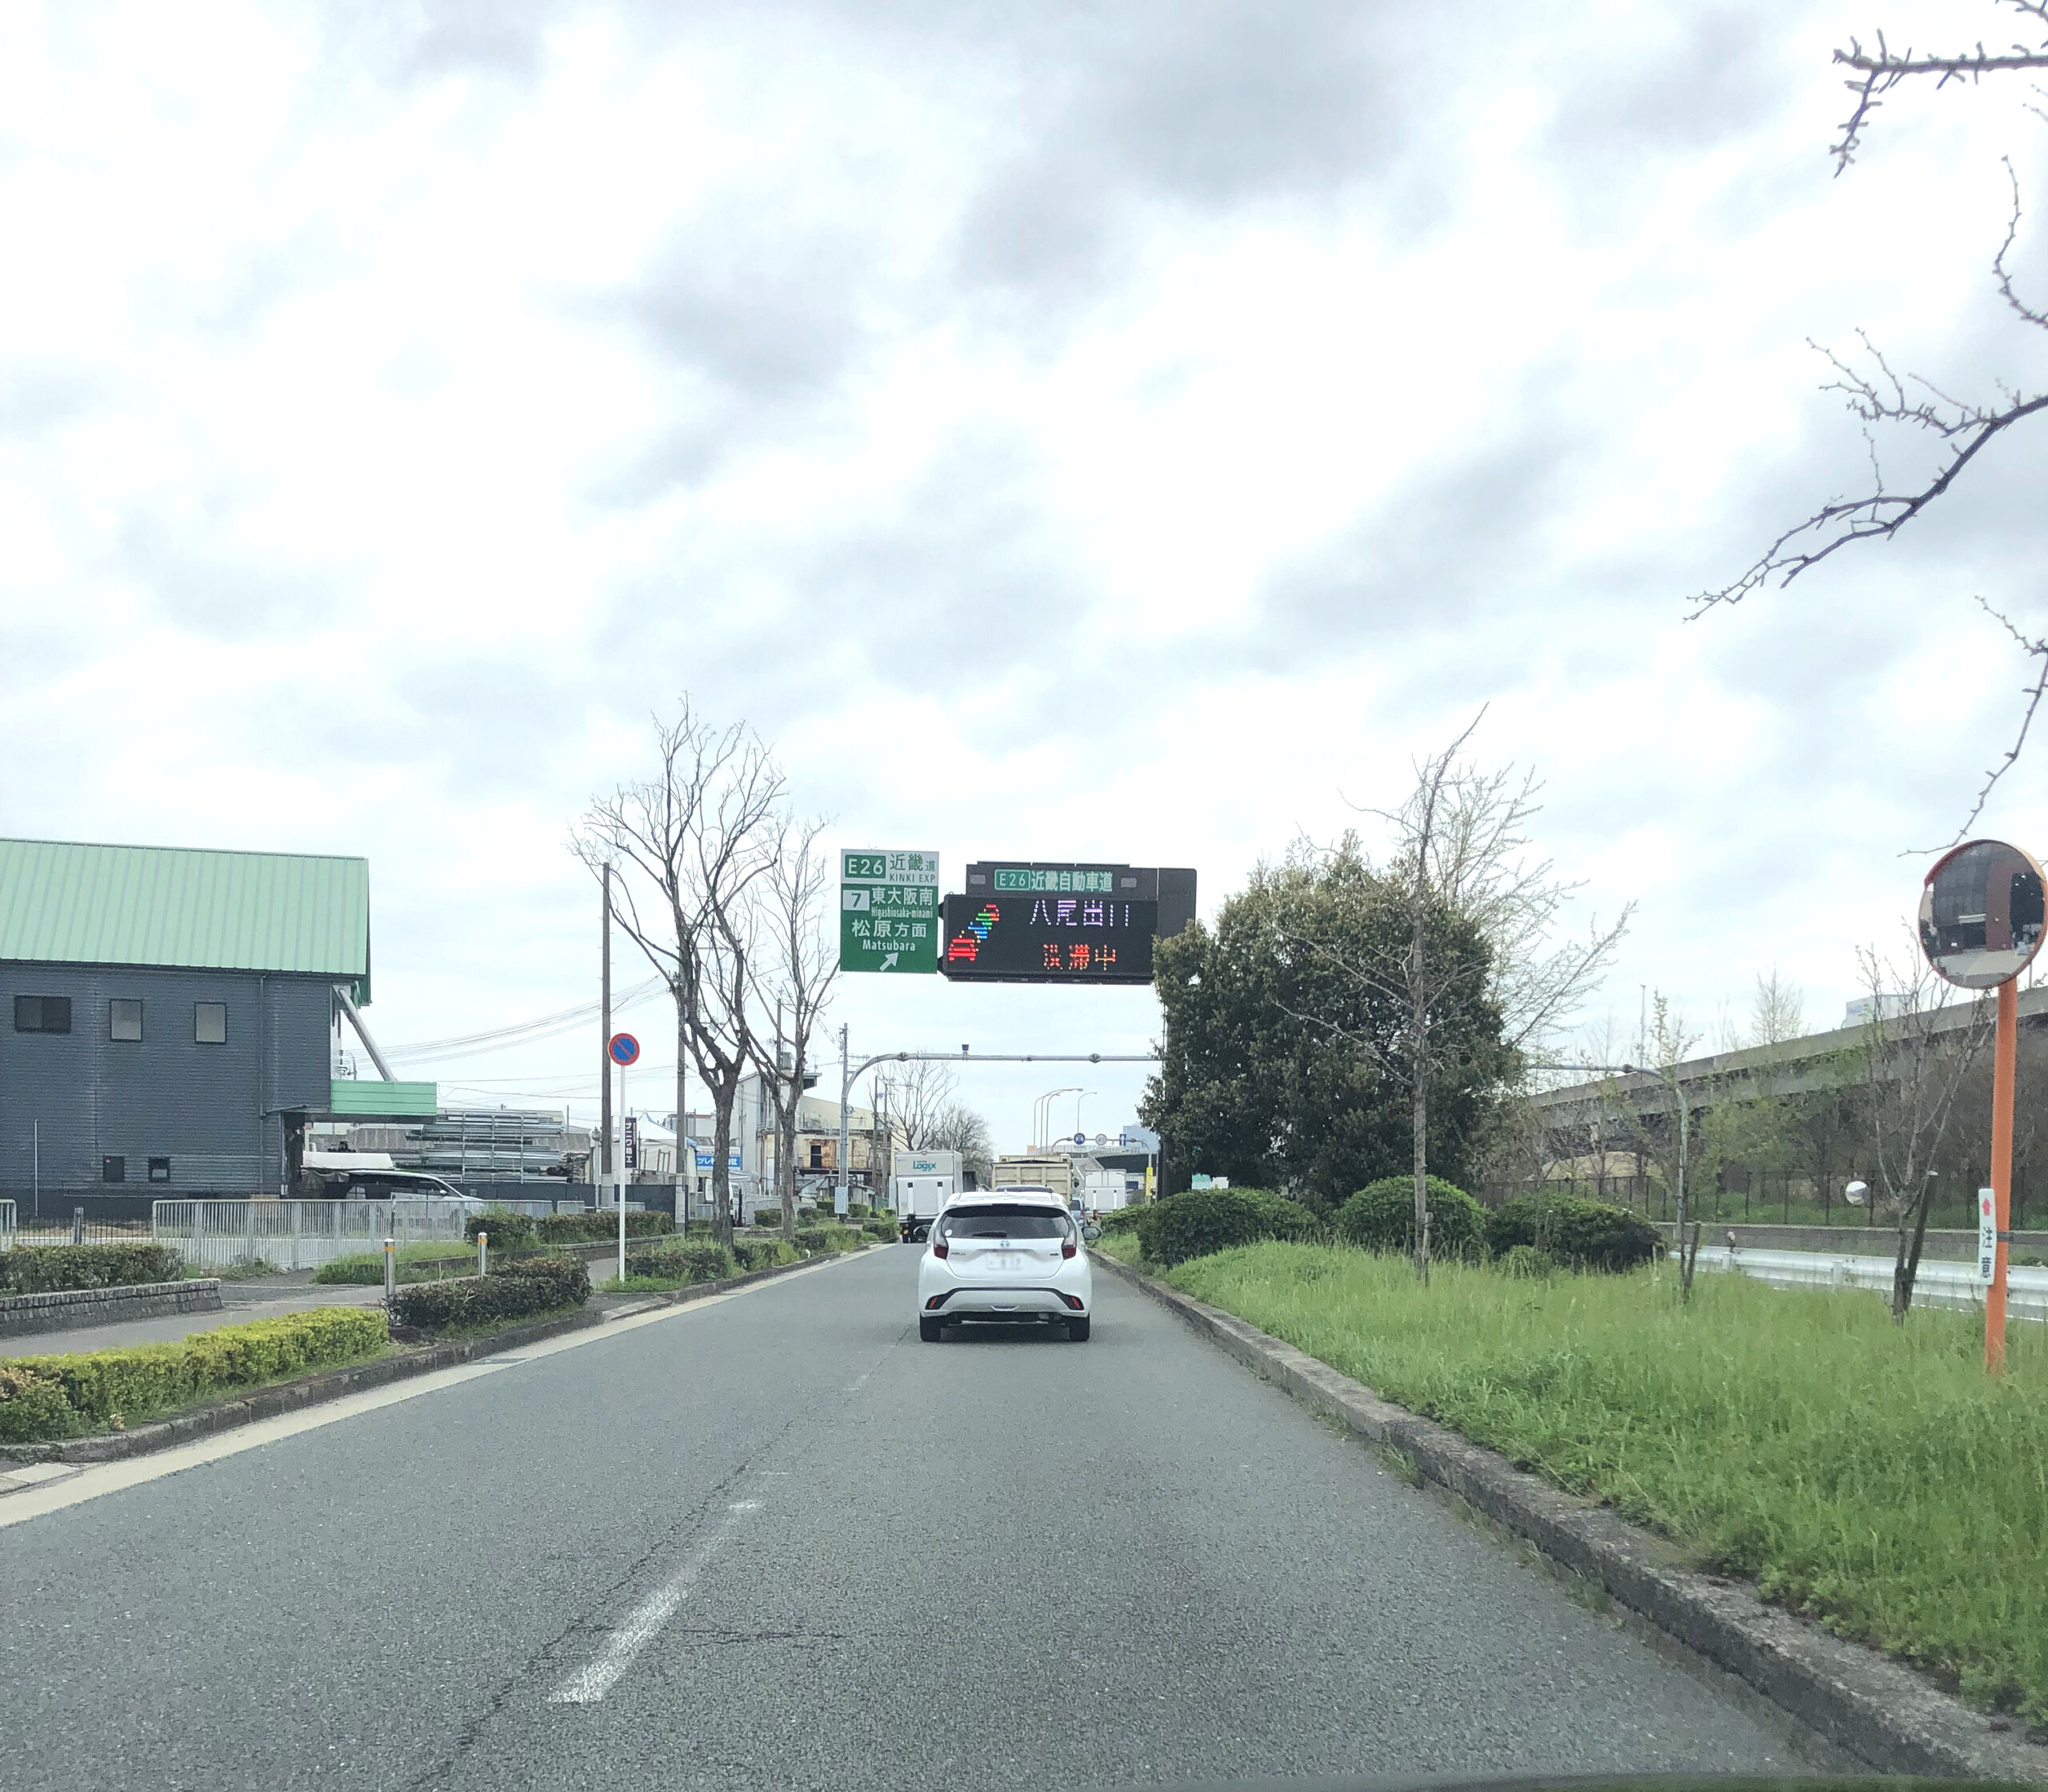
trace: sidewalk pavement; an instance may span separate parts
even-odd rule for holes
[[[314,1285],[309,1272],[222,1284],[222,1311],[190,1313],[17,1336],[0,1342],[0,1354],[9,1358],[67,1354],[173,1341],[203,1331],[306,1310],[329,1306],[378,1306],[382,1302],[381,1285]]]

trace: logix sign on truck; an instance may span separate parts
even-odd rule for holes
[[[892,1206],[898,1219],[900,1235],[906,1242],[923,1242],[928,1235],[930,1223],[961,1187],[962,1158],[957,1150],[898,1155],[890,1184]]]

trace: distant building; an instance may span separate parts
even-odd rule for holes
[[[417,1119],[434,1112],[434,1085],[334,1078],[333,1036],[342,1015],[369,1003],[370,989],[369,873],[362,858],[113,846],[0,839],[0,1194],[26,1215],[34,1205],[137,1208],[160,1196],[278,1194],[290,1189],[308,1126],[332,1118]]]

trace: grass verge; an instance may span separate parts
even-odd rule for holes
[[[1990,1383],[1981,1367],[1982,1319],[1925,1310],[1895,1328],[1882,1300],[1864,1294],[1774,1290],[1740,1277],[1703,1277],[1682,1310],[1669,1271],[1517,1281],[1488,1269],[1439,1263],[1421,1290],[1405,1260],[1326,1246],[1266,1242],[1183,1263],[1165,1279],[1194,1297],[1234,1313],[1416,1410],[1678,1542],[1701,1568],[1754,1578],[1765,1596],[1937,1674],[1977,1706],[2019,1712],[2036,1729],[2048,1728],[2048,1326],[2014,1326],[2005,1379]]]
[[[398,1280],[402,1282],[432,1280],[474,1272],[477,1258],[476,1250],[446,1241],[429,1241],[400,1246],[397,1251]],[[383,1280],[382,1252],[353,1253],[333,1258],[316,1270],[311,1279],[317,1283],[381,1286]]]

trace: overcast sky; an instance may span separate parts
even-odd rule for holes
[[[372,865],[378,1034],[393,1045],[510,1024],[594,994],[597,902],[564,840],[590,794],[644,768],[652,714],[686,690],[706,715],[754,722],[838,844],[938,849],[949,888],[976,857],[1194,865],[1211,913],[1255,862],[1401,796],[1409,765],[1490,705],[1475,748],[1547,779],[1540,841],[1600,914],[1640,905],[1624,958],[1594,1010],[1632,1038],[1642,986],[1666,990],[1708,1034],[1774,962],[1805,987],[1810,1022],[1838,1021],[1862,941],[1894,938],[1924,869],[2008,738],[2024,668],[1972,599],[2048,626],[2047,427],[2016,435],[1896,544],[1846,553],[1791,588],[1688,623],[1687,595],[1734,578],[1776,530],[1862,477],[1864,448],[1806,343],[1869,333],[1901,364],[1970,395],[2048,370],[1990,286],[2012,156],[2031,203],[2048,205],[2048,136],[2017,87],[1898,94],[1844,178],[1825,153],[1847,103],[1828,51],[1853,32],[1942,46],[2010,34],[1989,4],[1467,5],[1200,0],[1155,3],[230,6],[0,3],[0,832],[38,837],[360,854]],[[1142,1050],[1157,1029],[1150,991],[989,988],[869,977],[840,1001],[857,1049]],[[593,1034],[432,1067],[449,1099],[590,1100]],[[965,1089],[1018,1147],[1038,1090],[1086,1082],[1085,1130],[1130,1118],[1140,1070],[978,1071]],[[1986,811],[1983,828],[2043,849],[2046,738]],[[2018,266],[2048,294],[2048,230],[2032,229]]]

